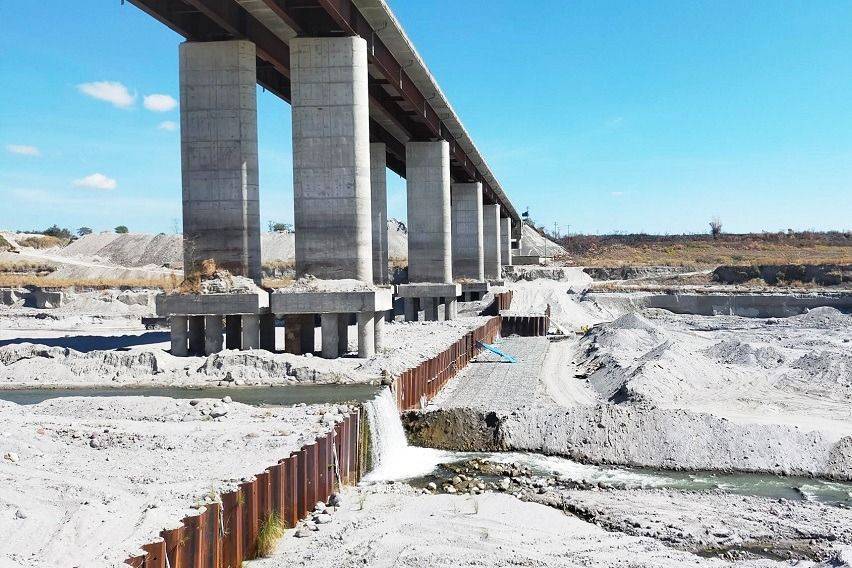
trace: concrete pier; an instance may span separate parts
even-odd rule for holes
[[[223,316],[209,315],[204,317],[204,335],[205,345],[204,350],[207,355],[213,354],[222,351],[223,345]]]
[[[370,143],[370,153],[372,228],[373,274],[373,283],[381,285],[389,284],[388,264],[387,196],[386,147],[385,143]]]
[[[188,320],[187,316],[175,315],[170,317],[171,341],[171,354],[175,356],[186,356],[188,353]]]
[[[241,349],[241,315],[227,315],[225,319],[225,345],[226,349],[233,349],[237,350]]]
[[[339,343],[340,337],[340,319],[339,314],[329,314],[321,314],[321,323],[322,357],[330,359],[340,356],[340,347]]]
[[[260,348],[269,351],[274,352],[276,347],[275,334],[275,315],[270,313],[260,314],[259,328],[260,336]]]
[[[204,322],[204,316],[188,316],[188,344],[189,354],[194,355],[203,355],[205,351]]]
[[[285,314],[285,352],[299,355],[313,352],[315,346],[314,342],[315,336],[315,318],[314,314],[302,313]]]
[[[477,281],[484,281],[485,277],[483,243],[484,236],[483,221],[482,183],[455,183],[451,185],[452,249],[452,266],[453,278],[457,280],[462,279]]]
[[[452,260],[450,174],[449,144],[444,140],[426,142],[407,142],[406,147],[406,182],[407,190],[409,283],[452,283]]]
[[[500,236],[501,258],[501,264],[507,266],[512,265],[512,258],[511,245],[512,241],[511,236],[511,219],[507,217],[500,218]]]
[[[496,204],[487,204],[483,206],[484,258],[484,264],[485,278],[489,280],[499,280],[501,277],[501,265],[502,255],[500,233],[500,206]]]
[[[377,313],[374,322],[374,347],[376,352],[381,351],[384,347],[384,335],[385,313]]]
[[[337,314],[338,320],[338,337],[339,355],[346,355],[349,351],[349,329],[351,314],[347,313]]]
[[[325,279],[353,278],[369,283],[373,282],[370,170],[368,74],[366,41],[359,37],[295,37],[290,42],[292,101],[292,119],[295,228],[295,265],[297,278],[308,274]]]
[[[242,349],[246,350],[253,349],[258,349],[260,346],[260,315],[246,314],[242,316]]]
[[[358,312],[357,317],[358,349],[358,356],[361,358],[367,358],[372,357],[375,353],[375,325],[376,313],[366,312]]]
[[[256,89],[256,52],[254,44],[246,40],[179,44],[181,160],[183,203],[184,264],[187,275],[197,268],[202,260],[211,259],[231,273],[250,277],[259,282],[261,275],[257,142]]]

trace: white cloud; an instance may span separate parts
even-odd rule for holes
[[[173,121],[164,121],[159,124],[157,128],[161,130],[170,131],[174,131],[178,129],[178,124]]]
[[[40,151],[37,147],[28,145],[7,145],[6,150],[11,153],[16,154],[30,156],[39,156],[41,155]]]
[[[77,85],[79,91],[91,97],[108,102],[119,108],[130,108],[134,103],[136,98],[135,94],[131,95],[126,86],[119,82],[102,81],[98,82],[85,83]]]
[[[177,102],[172,96],[161,94],[152,94],[144,97],[143,104],[146,109],[156,112],[165,112],[173,110],[177,106]]]
[[[73,181],[73,185],[77,187],[82,187],[107,190],[115,189],[117,185],[116,180],[108,177],[100,173],[95,173],[88,176]]]

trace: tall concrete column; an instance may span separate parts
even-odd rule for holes
[[[370,170],[368,74],[366,41],[359,37],[295,37],[290,42],[294,191],[295,215],[295,265],[297,278],[308,274],[327,279],[353,278],[369,283],[373,282]]]
[[[500,206],[496,204],[487,204],[483,206],[484,258],[485,277],[490,280],[499,280],[501,277],[501,252],[500,225]]]
[[[285,352],[298,355],[313,352],[315,345],[315,314],[289,314],[284,317],[285,329]]]
[[[370,143],[371,197],[372,221],[373,280],[375,284],[389,284],[388,263],[387,195],[386,148],[385,143]]]
[[[500,218],[500,236],[501,258],[501,263],[506,266],[512,265],[511,238],[511,218]]]
[[[222,316],[212,315],[208,315],[204,317],[204,323],[205,353],[209,355],[222,351],[223,345],[223,320]]]
[[[483,221],[482,183],[453,183],[451,187],[452,203],[451,207],[452,225],[452,251],[453,279],[467,279],[477,281],[485,281],[483,242],[484,237]]]
[[[184,42],[179,47],[180,87],[181,159],[183,202],[184,265],[187,275],[197,269],[201,261],[210,259],[235,274],[246,276],[259,282],[261,277],[260,228],[258,185],[256,94],[256,52],[254,44],[248,41],[235,40],[203,43]]]
[[[203,355],[205,351],[204,322],[204,316],[188,316],[188,343],[189,353],[192,355]]]
[[[376,314],[372,312],[357,312],[357,319],[358,341],[358,358],[367,358],[372,357],[375,353],[375,318]]]
[[[409,283],[452,283],[451,217],[449,144],[446,140],[425,142],[407,142],[406,147],[406,174],[408,230],[408,273]]]
[[[188,320],[187,316],[174,315],[170,317],[171,339],[171,354],[175,356],[186,356],[188,353]]]
[[[258,349],[260,346],[260,318],[258,315],[250,314],[242,315],[242,349],[246,350],[253,349]]]

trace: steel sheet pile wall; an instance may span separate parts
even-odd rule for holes
[[[525,336],[546,336],[550,325],[550,307],[548,304],[545,315],[539,316],[522,316],[506,315],[502,316],[501,335],[505,337],[512,335]]]
[[[320,501],[326,502],[331,494],[342,485],[358,483],[364,473],[362,453],[363,444],[360,412],[351,413],[328,434],[305,446],[233,491],[221,495],[221,503],[209,504],[201,515],[184,518],[180,527],[160,532],[161,540],[142,547],[146,554],[130,558],[125,563],[136,568],[239,568],[243,560],[254,558],[260,525],[273,513],[277,514],[287,527],[293,527]],[[393,383],[399,410],[415,408],[423,397],[430,399],[451,378],[482,350],[476,342],[492,343],[499,335],[501,328],[500,316],[492,318],[484,325],[470,332],[443,352],[398,376]],[[511,301],[511,291],[495,296],[495,304],[508,306]]]
[[[253,481],[240,484],[237,490],[222,494],[220,503],[209,504],[201,515],[183,518],[181,527],[160,532],[162,540],[142,546],[146,554],[130,558],[125,564],[138,568],[239,568],[244,560],[254,558],[256,554],[257,537],[261,526],[274,512],[287,527],[294,527],[318,501],[326,502],[331,494],[342,484],[356,484],[362,476],[360,453],[360,413],[354,410],[330,432],[257,475]]]
[[[467,334],[444,351],[414,368],[404,372],[394,380],[394,391],[396,395],[397,405],[400,410],[419,408],[422,398],[428,401],[440,390],[449,379],[455,376],[457,372],[466,366],[473,357],[483,350],[477,342],[493,343],[500,333],[502,319],[498,316],[493,318],[484,325]]]
[[[479,314],[485,316],[495,316],[499,315],[501,311],[509,309],[511,305],[513,292],[511,291],[506,291],[494,294],[494,300]]]

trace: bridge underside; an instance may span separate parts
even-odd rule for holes
[[[190,41],[202,42],[241,39],[255,43],[257,56],[256,69],[258,83],[287,102],[292,101],[291,82],[290,41],[295,37],[361,36],[367,42],[369,71],[370,139],[386,144],[387,168],[406,178],[406,141],[447,140],[450,148],[450,169],[452,181],[458,183],[478,182],[482,184],[482,197],[485,204],[499,204],[501,216],[512,218],[515,226],[520,224],[520,217],[494,178],[436,85],[428,85],[430,76],[403,35],[393,35],[397,25],[381,0],[129,0],[135,5]]]

